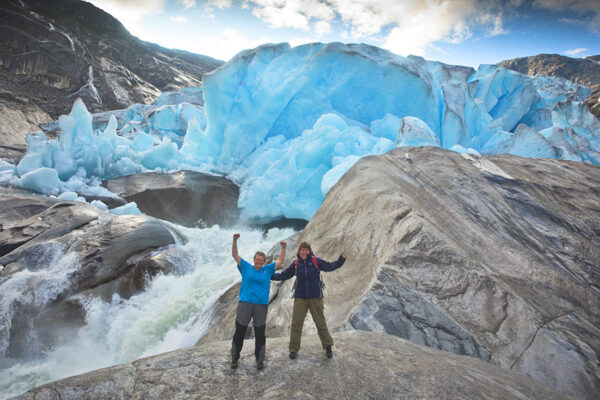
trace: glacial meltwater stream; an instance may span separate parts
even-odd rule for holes
[[[109,303],[98,298],[83,300],[86,311],[86,324],[67,343],[42,352],[38,358],[25,360],[8,357],[6,352],[10,338],[11,321],[16,305],[29,304],[33,307],[39,307],[52,301],[63,289],[71,273],[79,267],[75,254],[64,253],[64,246],[50,242],[40,250],[45,252],[42,265],[33,265],[0,283],[0,398],[5,399],[22,393],[32,388],[54,380],[164,352],[191,346],[206,332],[213,306],[220,295],[241,279],[231,255],[232,234],[240,231],[239,250],[241,256],[250,261],[256,250],[268,251],[275,243],[295,233],[292,229],[271,229],[265,236],[262,231],[243,227],[224,229],[217,226],[203,229],[172,226],[186,241],[170,247],[166,252],[170,261],[175,264],[177,270],[168,275],[157,275],[145,291],[125,300],[115,294]],[[36,332],[31,332],[27,342],[36,347]]]

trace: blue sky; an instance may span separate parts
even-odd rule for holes
[[[294,46],[304,43],[334,41],[368,43],[404,56],[411,54],[446,63],[476,67],[480,64],[495,63],[502,60],[545,53],[554,53],[575,57],[581,57],[600,54],[600,0],[323,0],[253,0],[88,0],[120,20],[129,31],[140,39],[156,43],[164,47],[181,49],[209,56],[226,61],[238,52],[265,43],[288,42]]]

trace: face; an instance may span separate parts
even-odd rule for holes
[[[265,258],[259,255],[256,255],[254,258],[254,268],[258,270],[259,269],[263,266],[265,262]]]
[[[310,252],[308,248],[302,248],[299,250],[299,254],[302,259],[306,259],[306,258]]]

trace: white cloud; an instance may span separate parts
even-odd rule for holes
[[[472,36],[469,20],[474,19],[476,7],[476,0],[459,0],[450,2],[434,1],[414,1],[409,9],[394,8],[393,21],[386,21],[386,23],[395,25],[385,40],[383,47],[402,55],[414,54],[424,56],[433,43],[440,41],[452,43],[459,43]]]
[[[195,6],[196,4],[196,0],[179,0],[184,6],[187,9]]]
[[[216,7],[217,8],[221,9],[228,8],[232,6],[232,1],[230,0],[211,0],[206,3]]]
[[[188,19],[186,17],[179,15],[175,16],[173,16],[169,18],[171,21],[179,23],[184,23],[188,22]]]
[[[216,8],[222,10],[226,8],[228,8],[232,6],[232,0],[209,0],[205,2],[204,6],[207,11],[208,12],[212,12]]]
[[[478,16],[478,22],[487,32],[487,36],[490,37],[497,36],[510,33],[504,29],[503,22],[503,18],[501,14],[484,13]]]
[[[588,52],[590,50],[586,48],[577,48],[575,49],[566,50],[565,49],[564,54],[571,57],[578,57],[582,55],[582,53]]]
[[[135,21],[139,21],[148,16],[163,12],[167,0],[87,0],[91,3],[109,13],[120,20]]]
[[[459,43],[472,36],[472,25],[485,28],[489,35],[493,36],[505,33],[502,17],[499,13],[497,2],[493,0],[332,0],[325,1],[306,0],[245,0],[244,5],[252,9],[253,14],[260,18],[272,27],[286,27],[307,30],[313,26],[317,34],[328,33],[333,22],[342,21],[342,37],[346,35],[356,41],[363,40],[381,43],[382,47],[403,55],[413,54],[424,55],[427,48],[437,41]]]
[[[329,22],[323,21],[319,21],[315,23],[314,29],[316,33],[320,36],[331,32],[331,26]]]
[[[310,30],[310,20],[315,19],[325,21],[331,21],[335,16],[335,9],[330,5],[320,1],[310,0],[245,0],[243,6],[252,9],[253,14],[274,28],[286,27],[304,30]]]
[[[134,35],[139,36],[144,32],[143,20],[148,16],[154,15],[163,12],[167,0],[86,0],[89,2],[107,12],[117,19]]]
[[[215,58],[227,61],[242,50],[258,47],[260,44],[277,42],[268,37],[263,37],[253,40],[249,39],[237,30],[232,28],[227,28],[220,34],[213,36],[204,36],[201,42],[194,37],[186,38],[178,43],[190,51],[200,54],[208,55]]]

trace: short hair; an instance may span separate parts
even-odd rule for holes
[[[304,248],[308,249],[310,253],[312,253],[312,249],[309,243],[305,242],[302,242],[299,246],[298,251],[299,251]]]
[[[257,251],[255,254],[254,258],[256,258],[256,256],[261,256],[266,262],[266,257],[265,253],[261,251]]]

